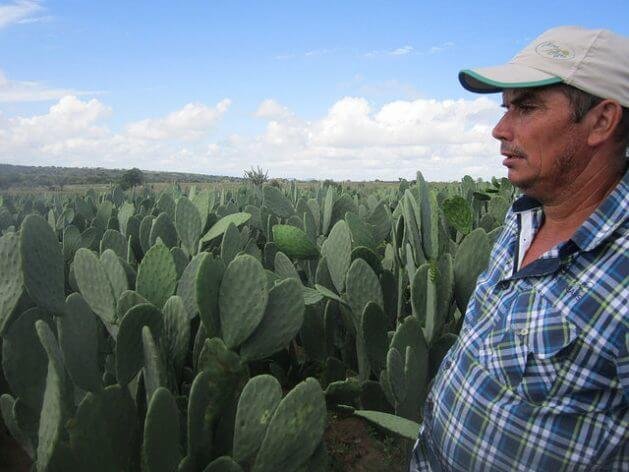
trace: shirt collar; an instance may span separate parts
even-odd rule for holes
[[[606,239],[626,222],[629,206],[629,173],[625,170],[624,176],[612,191],[590,216],[586,219],[570,239],[583,251],[588,251],[593,249]],[[523,195],[512,204],[512,209],[515,213],[539,209],[543,209],[539,201],[531,197]]]

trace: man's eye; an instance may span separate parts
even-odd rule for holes
[[[534,105],[526,104],[521,104],[517,107],[520,111],[525,112],[529,112],[533,111],[536,107]]]

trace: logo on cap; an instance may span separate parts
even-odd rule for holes
[[[541,43],[536,46],[535,51],[540,56],[553,59],[572,59],[575,55],[574,51],[566,46],[560,45],[552,41],[546,41]]]

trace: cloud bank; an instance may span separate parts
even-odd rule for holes
[[[19,0],[9,4],[0,5],[0,29],[15,23],[29,23],[36,22],[40,20],[36,15],[40,13],[44,10],[39,1],[25,0]]]
[[[129,168],[134,166],[146,169],[195,172],[211,174],[240,176],[244,170],[257,165],[269,170],[273,177],[366,180],[396,180],[400,177],[411,178],[420,169],[429,180],[455,180],[466,174],[485,178],[503,174],[497,143],[491,136],[491,130],[500,115],[499,104],[485,97],[469,100],[438,100],[424,99],[392,101],[376,109],[363,97],[345,97],[332,104],[324,115],[312,120],[304,120],[284,105],[272,99],[263,100],[251,115],[264,123],[264,130],[254,136],[221,131],[221,121],[232,103],[227,97],[214,105],[191,103],[162,117],[150,118],[127,124],[118,132],[111,131],[106,122],[115,112],[98,99],[83,100],[74,96],[65,96],[53,105],[46,114],[27,117],[4,117],[0,112],[0,162],[34,165],[56,165]]]

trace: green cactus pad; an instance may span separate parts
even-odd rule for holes
[[[241,346],[240,352],[245,360],[255,360],[270,356],[279,350],[286,347],[295,336],[301,327],[304,319],[304,303],[300,283],[293,279],[287,279],[280,282],[269,291],[268,299],[262,320],[253,333]]]
[[[315,285],[317,284],[325,287],[331,291],[335,290],[335,287],[330,275],[326,259],[325,257],[321,257],[318,261],[315,273]]]
[[[111,324],[115,321],[116,307],[116,300],[109,279],[107,272],[98,258],[93,252],[88,249],[82,248],[76,252],[73,265],[75,278],[80,291],[83,297],[93,311],[107,324]]]
[[[305,305],[314,305],[320,302],[324,298],[322,294],[315,289],[309,288],[311,287],[302,286],[302,292],[304,299]]]
[[[198,371],[209,372],[211,381],[210,386],[211,400],[206,411],[206,421],[213,422],[225,415],[225,409],[235,405],[234,399],[236,394],[244,385],[248,378],[247,368],[238,355],[228,349],[220,338],[206,339],[199,356],[197,366]]]
[[[150,249],[151,245],[150,238],[150,234],[154,219],[154,217],[150,215],[146,215],[141,221],[139,229],[139,238],[141,247],[143,252],[146,253]]]
[[[63,249],[63,253],[65,261],[71,261],[73,258],[75,253],[82,245],[81,233],[77,227],[73,225],[70,225],[65,228],[63,232],[63,238],[62,243]]]
[[[100,262],[106,274],[112,289],[115,301],[122,295],[122,293],[130,288],[126,271],[121,258],[111,249],[107,249],[100,255]]]
[[[392,224],[390,212],[385,207],[384,203],[379,202],[371,212],[366,221],[372,226],[375,241],[378,243],[385,240],[390,234]]]
[[[416,270],[410,285],[411,295],[411,303],[413,314],[424,327],[426,325],[427,309],[428,285],[430,282],[429,273],[431,269],[431,265],[428,263],[424,263]]]
[[[261,472],[292,471],[296,469],[306,461],[316,449],[322,439],[327,415],[324,395],[318,382],[311,377],[296,386],[280,403],[272,417],[258,453],[252,471]]]
[[[119,385],[125,385],[129,383],[138,372],[143,364],[143,348],[141,331],[143,326],[149,326],[153,335],[157,338],[161,337],[162,325],[162,313],[154,306],[150,304],[141,304],[135,306],[129,310],[121,321],[115,349],[116,357],[116,372]]]
[[[163,310],[163,319],[162,344],[166,357],[175,369],[176,372],[180,372],[184,365],[191,337],[190,324],[182,299],[178,296],[171,296],[164,305]]]
[[[352,262],[358,258],[360,258],[366,261],[377,275],[381,274],[383,270],[382,264],[378,255],[368,248],[363,246],[358,246],[352,251],[351,256],[351,260]]]
[[[119,385],[108,386],[101,394],[88,393],[79,405],[73,419],[68,428],[71,447],[79,465],[79,470],[83,470],[108,472],[116,470],[132,470],[131,462],[138,439],[136,407],[128,391]]]
[[[98,362],[98,321],[89,306],[80,294],[74,293],[69,295],[66,301],[67,310],[65,315],[56,319],[59,342],[63,355],[65,365],[70,376],[75,385],[87,391],[96,392],[102,390],[102,375]]]
[[[325,298],[336,301],[343,304],[347,304],[347,302],[346,302],[335,293],[330,290],[326,287],[318,284],[315,284],[315,289],[325,297]]]
[[[153,221],[149,236],[149,244],[152,246],[156,244],[158,238],[162,240],[163,244],[169,248],[169,249],[177,245],[178,235],[171,217],[166,213],[160,213],[157,218]]]
[[[55,470],[54,468],[55,460],[59,453],[64,434],[64,424],[67,417],[67,412],[64,404],[63,393],[65,378],[54,361],[50,360],[48,364],[46,383],[41,410],[38,433],[37,458],[37,471]]]
[[[272,227],[273,239],[279,250],[286,254],[288,257],[300,259],[310,259],[319,257],[319,252],[316,246],[311,241],[303,230],[290,225],[276,225]]]
[[[161,244],[156,244],[146,253],[139,267],[136,282],[136,291],[143,296],[157,307],[161,309],[165,302],[175,291],[177,280],[177,276],[176,267],[172,256],[167,247]]]
[[[170,472],[175,471],[182,457],[180,449],[180,423],[179,412],[174,396],[165,388],[158,388],[150,399],[144,425],[144,431],[142,449],[143,470],[154,472]]]
[[[2,350],[2,365],[5,377],[13,393],[23,401],[33,411],[40,412],[46,381],[46,376],[48,361],[47,355],[40,343],[34,327],[36,320],[43,319],[51,323],[51,316],[39,308],[31,308],[19,316],[11,325],[3,337]]]
[[[203,472],[243,472],[243,470],[231,457],[227,456],[221,456],[213,461],[205,468]]]
[[[128,235],[127,228],[128,223],[129,219],[133,216],[135,212],[135,208],[133,203],[128,202],[124,202],[120,208],[119,208],[117,216],[118,218],[120,229],[123,234]]]
[[[287,218],[294,214],[295,211],[293,206],[289,199],[285,197],[281,190],[272,186],[268,185],[263,187],[263,204],[274,214],[281,218]]]
[[[453,266],[454,276],[454,292],[457,305],[461,313],[465,313],[469,299],[473,292],[476,284],[476,280],[478,276],[487,266],[489,259],[491,248],[487,235],[482,228],[477,228],[466,236],[460,244],[455,257]]]
[[[466,235],[472,230],[473,224],[473,216],[471,206],[465,198],[457,195],[449,198],[444,201],[442,206],[444,214],[448,224],[464,235]]]
[[[148,326],[143,326],[141,331],[143,351],[143,362],[144,366],[143,373],[143,377],[147,399],[150,399],[155,391],[160,387],[166,387],[167,380],[165,367],[164,367],[160,350],[155,341]]]
[[[334,204],[336,197],[336,193],[333,187],[329,186],[327,190],[323,203],[321,225],[321,232],[323,235],[327,235],[332,221],[332,216]]]
[[[137,305],[149,302],[142,296],[136,292],[132,290],[127,290],[121,294],[117,304],[117,313],[118,321],[122,320],[127,312],[132,308]]]
[[[236,226],[239,226],[245,223],[251,218],[251,214],[243,212],[238,213],[234,213],[223,217],[215,223],[205,235],[201,238],[200,242],[202,243],[210,241],[222,235],[227,229],[230,223],[232,223]]]
[[[196,279],[200,264],[203,258],[208,256],[208,254],[204,252],[196,255],[189,261],[182,274],[177,285],[177,295],[181,297],[187,312],[189,320],[195,318],[199,311],[196,299]]]
[[[358,213],[358,209],[353,199],[349,194],[343,193],[334,203],[330,225],[334,225],[338,221],[342,220],[347,212]]]
[[[386,371],[393,396],[395,400],[395,404],[398,405],[402,403],[406,397],[407,393],[407,387],[404,372],[404,360],[398,350],[394,348],[390,348],[387,355],[386,362]]]
[[[415,441],[418,437],[420,425],[413,421],[394,415],[379,411],[365,410],[355,410],[354,414],[367,420],[376,425],[405,438]]]
[[[345,278],[351,262],[351,236],[348,225],[345,221],[341,220],[336,223],[324,243],[321,251],[326,260],[331,279],[338,293],[343,292],[345,287]]]
[[[326,348],[325,330],[324,325],[323,314],[318,306],[313,305],[306,308],[303,318],[303,325],[300,331],[300,336],[304,350],[308,359],[323,363],[327,357]]]
[[[225,270],[220,287],[218,300],[222,334],[226,344],[230,349],[238,346],[250,336],[261,321],[263,317],[268,298],[266,275],[260,261],[249,255],[241,255],[234,259]]]
[[[275,254],[274,265],[276,274],[282,278],[293,278],[301,283],[301,280],[297,271],[291,260],[283,252],[279,251]]]
[[[204,325],[209,336],[212,337],[219,336],[221,332],[221,325],[219,311],[219,292],[225,269],[225,265],[222,260],[213,257],[206,253],[200,262],[195,281],[195,296],[200,318]]]
[[[190,255],[195,255],[198,249],[198,245],[201,233],[203,229],[201,217],[197,208],[187,197],[181,197],[177,200],[175,212],[175,226],[183,247],[187,250]]]
[[[20,445],[24,451],[28,454],[31,459],[34,459],[34,451],[32,442],[29,436],[19,426],[14,412],[16,400],[8,394],[4,394],[0,396],[0,413],[6,427],[11,435]]]
[[[347,273],[347,296],[349,304],[352,310],[355,326],[358,330],[361,316],[366,305],[370,302],[374,302],[382,308],[383,306],[383,299],[382,290],[377,276],[368,264],[364,260],[359,258],[353,262]]]
[[[64,259],[61,247],[54,232],[45,220],[37,214],[31,214],[26,217],[22,223],[20,234],[20,241],[19,245],[22,264],[23,281],[28,293],[35,303],[43,309],[58,315],[63,314],[65,307],[65,296]]]
[[[4,335],[12,320],[20,314],[15,311],[23,291],[23,277],[21,267],[19,244],[19,236],[15,233],[8,233],[0,238],[0,335]]]
[[[228,227],[223,235],[221,246],[221,258],[225,264],[229,264],[241,250],[241,240],[240,233],[235,225],[232,222]]]
[[[388,339],[387,334],[388,320],[383,310],[377,303],[369,302],[365,307],[362,314],[361,333],[365,343],[365,348],[368,359],[373,372],[378,377],[381,370],[385,368],[388,348]]]
[[[345,220],[349,227],[351,234],[353,243],[353,247],[363,246],[373,250],[376,248],[376,243],[374,239],[372,230],[367,225],[359,216],[351,212],[347,212],[345,215]]]
[[[166,213],[170,218],[174,220],[175,216],[175,210],[176,206],[175,202],[173,198],[170,194],[166,193],[162,193],[159,197],[156,204],[157,208],[162,212]]]
[[[259,375],[249,380],[242,392],[238,402],[233,443],[233,456],[237,462],[244,464],[257,452],[261,444],[270,421],[282,398],[282,390],[278,381],[272,375]]]
[[[118,256],[125,260],[126,260],[128,255],[127,250],[128,242],[124,235],[115,230],[109,229],[104,232],[104,233],[100,243],[100,253],[102,254],[105,250],[109,249],[114,251]]]
[[[193,380],[189,396],[187,415],[188,420],[187,425],[187,456],[189,460],[196,464],[206,464],[209,460],[211,456],[212,436],[212,423],[207,421],[205,414],[208,407],[212,399],[211,392],[211,376],[210,372],[200,372]]]
[[[360,382],[356,379],[349,379],[331,382],[326,388],[325,392],[326,402],[333,405],[335,404],[352,405],[357,401],[361,393],[361,389]]]

